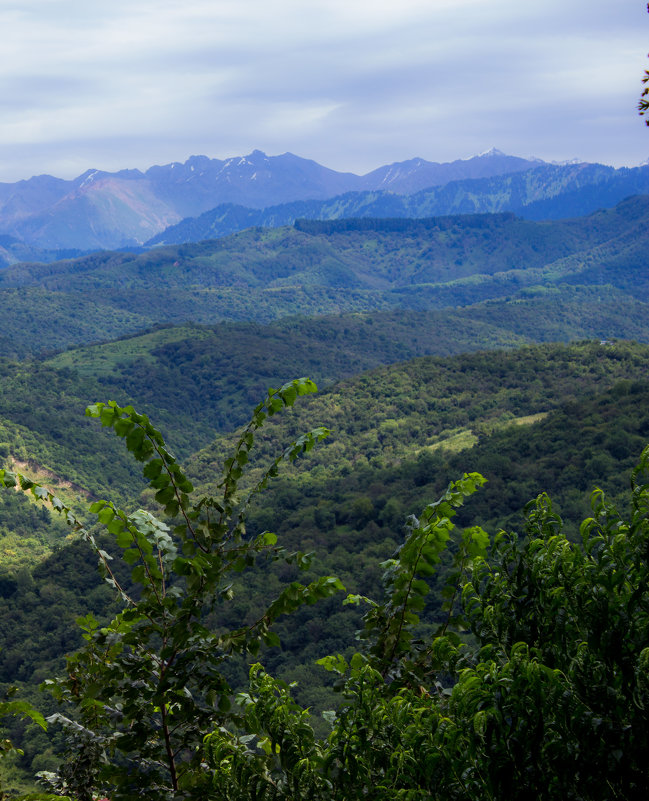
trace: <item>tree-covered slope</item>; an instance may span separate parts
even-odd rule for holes
[[[336,288],[385,289],[424,283],[443,283],[476,275],[491,275],[509,270],[543,268],[561,259],[634,234],[641,239],[649,210],[649,199],[640,197],[624,202],[614,209],[574,220],[540,223],[522,220],[510,214],[461,215],[423,220],[351,220],[338,223],[303,223],[296,227],[266,230],[252,229],[222,240],[158,249],[139,255],[111,252],[45,265],[15,265],[0,272],[0,287],[39,286],[55,291],[89,291],[114,288],[118,277],[122,288],[132,290],[157,288],[222,287],[245,283],[249,288],[317,285]]]
[[[493,528],[519,525],[522,505],[540,491],[551,491],[560,513],[586,515],[590,490],[598,483],[615,496],[624,489],[630,468],[649,432],[647,376],[649,348],[640,345],[583,343],[569,346],[547,345],[503,352],[469,354],[445,359],[429,357],[377,370],[323,392],[268,427],[266,436],[258,435],[260,457],[268,462],[294,436],[319,424],[329,425],[333,434],[303,461],[285,470],[249,513],[248,529],[276,531],[286,546],[315,551],[314,570],[340,575],[350,592],[376,594],[379,582],[378,558],[385,559],[400,542],[404,518],[438,495],[448,481],[470,468],[483,472],[489,482],[461,516],[460,523],[476,519]],[[33,571],[18,574],[10,562],[2,570],[0,628],[4,645],[0,655],[0,676],[6,681],[42,676],[42,665],[70,648],[74,617],[90,606],[98,615],[108,599],[94,573],[96,556],[78,541],[56,552]],[[357,621],[332,600],[312,613],[301,612],[293,625],[283,628],[284,651],[270,650],[263,659],[287,675],[299,675],[306,698],[313,688],[311,660],[341,647],[341,636],[352,633]],[[220,456],[229,452],[232,440],[229,436],[187,461],[194,484],[212,490],[220,475]],[[278,572],[257,585],[249,580],[231,614],[242,621],[253,611],[251,596],[273,592],[281,578],[297,578],[293,568],[278,565]],[[83,470],[117,478],[123,458],[122,443],[101,439],[93,445],[111,464],[84,459]],[[135,485],[132,503],[147,502],[147,494],[139,501]],[[116,482],[103,497],[115,497]],[[83,418],[79,417],[80,432],[86,431]],[[25,649],[26,640],[38,646]]]
[[[515,347],[527,343],[562,340],[628,338],[649,342],[649,306],[611,288],[565,288],[536,288],[522,293],[518,300],[494,301],[456,310],[432,311],[392,311],[311,318],[295,317],[263,325],[251,323],[222,323],[215,326],[189,326],[169,327],[103,344],[68,350],[46,360],[52,367],[69,368],[98,381],[106,394],[117,399],[129,397],[154,417],[161,402],[168,414],[190,415],[195,425],[184,432],[183,449],[200,447],[208,436],[231,429],[246,421],[250,406],[271,386],[277,386],[294,375],[310,375],[323,389],[340,380],[379,366],[426,355],[444,356],[486,349]]]
[[[447,317],[444,313],[386,312],[371,314],[352,314],[313,318],[290,318],[266,325],[251,323],[222,323],[215,326],[184,326],[164,328],[112,342],[65,351],[47,360],[50,366],[75,370],[100,382],[104,392],[116,397],[131,397],[153,416],[160,404],[170,413],[189,414],[199,427],[185,435],[197,448],[205,443],[207,434],[231,430],[247,420],[250,408],[269,386],[277,386],[295,375],[309,375],[321,386],[329,386],[344,377],[356,375],[374,367],[430,353],[445,354],[476,350],[482,346],[513,347],[528,340],[487,321],[473,322],[466,318]]]
[[[590,392],[623,378],[640,378],[646,370],[647,358],[643,346],[590,344],[559,349],[555,346],[504,353],[471,354],[489,333],[492,345],[511,348],[525,339],[511,331],[519,325],[512,310],[517,310],[535,335],[557,333],[545,311],[559,303],[552,293],[513,304],[489,304],[474,310],[461,310],[450,318],[431,312],[288,321],[268,327],[249,324],[159,329],[142,336],[61,354],[48,362],[1,362],[0,458],[10,466],[15,464],[82,505],[88,497],[136,498],[138,489],[137,469],[118,445],[81,416],[87,404],[98,399],[132,403],[161,425],[173,450],[185,458],[215,437],[240,425],[268,386],[279,386],[292,375],[311,374],[325,389],[312,414],[335,433],[315,461],[330,471],[345,471],[360,459],[392,463],[430,449],[466,447],[500,421],[548,412],[556,404],[579,395],[581,381]],[[65,527],[50,528],[49,512],[34,518],[27,506],[14,505],[2,514],[4,560],[9,564],[33,563],[66,537]],[[450,353],[465,352],[455,359],[423,358],[353,378],[364,370],[420,353]],[[196,457],[196,474],[217,476],[217,459],[206,450]],[[582,307],[583,318],[592,318],[592,298],[587,292]],[[534,327],[527,304],[548,303],[537,308],[538,329]],[[572,304],[563,309],[567,325],[576,307]],[[35,537],[16,538],[16,531],[27,532],[32,525]],[[510,315],[510,331],[497,325]],[[607,332],[614,334],[614,320],[608,320]],[[342,377],[349,381],[335,389]]]
[[[106,433],[83,418],[89,397],[94,398],[102,389],[100,384],[66,369],[59,370],[34,362],[18,363],[0,359],[0,458],[2,464],[15,465],[29,475],[47,483],[70,499],[75,499],[74,505],[78,508],[91,498],[113,493],[120,498],[132,497],[141,485],[136,466],[124,456],[118,444],[107,438]],[[11,522],[5,518],[4,524],[11,529]]]
[[[425,220],[362,220],[333,223],[304,223],[297,227],[268,230],[253,229],[222,240],[158,249],[145,254],[103,253],[80,259],[53,263],[17,265],[0,271],[0,313],[6,325],[1,339],[8,355],[20,356],[115,338],[162,323],[198,322],[206,325],[224,320],[253,320],[264,322],[291,316],[399,309],[449,309],[492,300],[529,297],[529,290],[567,285],[596,287],[609,315],[620,302],[629,306],[631,327],[643,318],[636,303],[648,300],[643,258],[647,248],[649,200],[637,197],[607,211],[576,220],[537,223],[505,215],[473,215]],[[626,293],[611,303],[607,296],[612,289]],[[632,330],[619,332],[624,336],[637,336]]]
[[[10,465],[16,465],[82,504],[86,497],[134,498],[138,488],[137,470],[118,445],[81,416],[87,404],[98,399],[116,399],[121,405],[132,403],[155,420],[166,432],[171,447],[184,458],[216,436],[244,423],[254,402],[271,386],[278,386],[294,375],[311,374],[325,389],[366,370],[418,355],[471,352],[488,342],[494,347],[512,348],[536,337],[555,336],[558,330],[579,336],[593,321],[591,292],[579,290],[567,292],[573,299],[562,307],[563,294],[541,294],[515,303],[491,304],[446,315],[438,312],[392,312],[374,316],[354,315],[310,320],[292,319],[272,325],[234,324],[157,329],[145,335],[59,354],[48,362],[0,363],[0,458]],[[387,420],[360,394],[354,378],[343,404],[356,417],[369,415],[364,423],[331,414],[325,402],[325,422],[339,438],[361,426],[360,451],[367,459],[376,455],[378,437],[387,456],[406,430],[411,431],[401,444],[430,445],[430,436],[425,418],[409,418],[409,406],[427,396],[445,397],[452,408],[454,385],[430,385],[430,373],[438,369],[445,375],[453,362],[423,360],[375,374],[382,393],[394,397],[388,404],[394,410]],[[32,562],[44,555],[68,533],[63,526],[49,530],[49,512],[34,520],[27,506],[13,505],[11,511],[5,507],[2,520],[6,562],[14,564]],[[458,441],[466,441],[466,420],[449,418],[441,429],[460,430]],[[605,333],[614,337],[619,320],[604,318],[600,307],[598,323],[606,322]],[[33,525],[35,539],[16,539],[15,531],[27,531]],[[392,385],[409,387],[400,401]],[[563,316],[554,322],[550,312],[559,308]],[[477,374],[476,386],[488,380]],[[557,398],[564,398],[564,390],[557,388]],[[502,358],[494,353],[486,362]],[[633,315],[626,314],[627,329]],[[509,377],[504,390],[511,390]],[[549,387],[556,377],[548,376]],[[353,458],[345,451],[344,461]]]
[[[458,434],[463,434],[465,447],[511,419],[548,413],[560,405],[609,389],[621,379],[645,380],[649,363],[649,346],[626,342],[613,343],[584,342],[565,345],[550,344],[509,350],[469,353],[447,358],[425,357],[381,368],[347,380],[313,398],[268,427],[258,446],[260,453],[267,456],[272,449],[268,442],[290,439],[290,432],[309,428],[309,423],[327,426],[334,433],[309,460],[309,471],[325,470],[346,473],[358,462],[366,461],[389,465],[428,449],[457,446],[453,443]],[[189,469],[194,477],[214,475],[219,459],[229,446],[230,434],[193,456]],[[308,473],[300,476],[300,482],[308,481]]]
[[[273,327],[251,324],[224,324],[211,329],[197,326],[160,328],[144,335],[62,353],[46,363],[38,361],[0,361],[0,463],[16,467],[56,489],[78,508],[89,498],[108,497],[136,500],[140,483],[136,466],[115,442],[82,416],[87,404],[99,399],[114,399],[123,405],[130,403],[148,414],[165,430],[170,447],[184,458],[222,432],[229,431],[246,419],[251,407],[270,385],[278,386],[293,375],[311,373],[325,385],[372,367],[420,353],[474,349],[478,341],[489,341],[495,346],[512,346],[523,340],[481,322],[459,333],[456,321],[430,320],[415,313],[401,318],[392,314],[376,321],[360,315],[317,320],[296,319]],[[23,498],[4,504],[0,517],[0,564],[9,565],[32,564],[47,555],[69,533],[45,508],[35,512]]]

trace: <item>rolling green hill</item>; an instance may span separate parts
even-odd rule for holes
[[[511,348],[535,342],[563,340],[629,338],[649,343],[649,305],[630,298],[618,289],[566,287],[546,289],[539,287],[522,292],[517,300],[494,301],[451,311],[392,311],[311,318],[288,318],[265,325],[249,323],[222,323],[215,326],[185,326],[165,328],[108,343],[65,351],[46,361],[52,367],[69,368],[97,381],[105,394],[118,400],[127,397],[153,416],[162,403],[166,415],[160,422],[166,426],[168,416],[178,415],[178,421],[169,420],[177,446],[184,452],[200,447],[209,437],[244,423],[251,407],[268,389],[298,375],[309,375],[323,388],[378,366],[426,355],[446,356],[489,348]],[[178,425],[189,414],[193,425]]]
[[[111,252],[49,264],[18,264],[0,271],[0,314],[5,325],[1,336],[6,355],[50,352],[78,344],[109,340],[166,322],[211,324],[226,320],[254,320],[261,323],[286,317],[397,309],[429,310],[455,308],[490,300],[508,300],[538,287],[559,288],[563,285],[598,287],[604,302],[612,286],[637,303],[649,301],[643,258],[647,250],[649,198],[637,197],[585,218],[541,223],[517,219],[511,215],[471,215],[425,220],[344,220],[337,223],[304,223],[297,227],[267,230],[252,229],[222,240],[162,248],[138,255]]]

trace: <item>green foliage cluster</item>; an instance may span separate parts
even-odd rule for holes
[[[646,85],[649,81],[649,71],[645,70],[642,82],[645,86],[641,94],[638,104],[638,111],[640,116],[645,116],[649,110],[649,100],[646,99],[649,94],[649,89]],[[645,124],[649,125],[649,120],[645,119]],[[649,12],[649,3],[647,9]]]
[[[579,544],[572,543],[545,493],[527,506],[525,540],[501,530],[493,541],[480,525],[457,531],[453,518],[486,478],[473,472],[450,484],[439,500],[408,520],[402,543],[382,565],[383,599],[352,592],[343,603],[366,608],[356,651],[320,657],[319,664],[336,676],[342,703],[326,715],[331,731],[324,738],[315,731],[310,713],[293,700],[290,687],[256,664],[251,667],[248,688],[234,694],[227,666],[280,642],[274,622],[343,589],[340,579],[322,576],[306,585],[292,581],[248,623],[231,628],[223,612],[241,589],[235,574],[278,560],[308,567],[310,554],[280,547],[275,533],[248,534],[248,501],[274,478],[282,461],[294,459],[329,434],[323,427],[304,434],[275,459],[249,492],[241,485],[258,434],[269,418],[316,388],[305,378],[268,392],[224,463],[219,495],[193,499],[194,487],[146,416],[114,403],[92,405],[86,412],[116,433],[143,467],[162,519],[145,510],[129,513],[104,500],[90,506],[121,555],[116,561],[89,530],[80,530],[97,554],[106,583],[116,592],[124,608],[105,626],[90,613],[79,620],[86,643],[67,660],[67,677],[46,684],[75,713],[50,715],[49,722],[62,724],[68,740],[68,753],[58,772],[44,775],[55,792],[86,801],[105,793],[112,799],[211,798],[232,801],[306,798],[347,801],[366,799],[576,799],[640,798],[649,791],[646,751],[649,746],[649,606],[649,447],[632,474],[630,513],[620,514],[599,489],[593,493],[591,516],[581,523]],[[0,480],[52,505],[75,527],[81,527],[72,510],[38,483],[5,469]],[[45,723],[27,704],[10,702],[0,709]],[[441,589],[432,621],[428,599]],[[120,563],[127,578],[113,568]]]
[[[475,474],[451,486],[438,504],[426,508],[421,520],[414,519],[396,558],[385,563],[386,601],[370,603],[361,635],[369,645],[348,660],[338,654],[320,660],[323,666],[340,674],[343,705],[331,718],[332,730],[326,741],[315,738],[307,712],[294,702],[288,686],[271,678],[259,664],[251,670],[251,689],[238,697],[245,711],[244,734],[219,729],[207,737],[209,763],[214,769],[214,797],[222,799],[388,799],[578,799],[641,798],[649,791],[649,771],[646,764],[649,687],[649,629],[647,547],[649,540],[649,448],[633,475],[631,517],[622,517],[598,490],[593,496],[593,516],[582,522],[580,546],[566,539],[548,496],[542,495],[528,507],[526,540],[500,531],[489,554],[483,529],[466,529],[459,541],[449,584],[449,611],[457,594],[462,595],[459,611],[423,642],[412,637],[428,589],[426,583],[452,530],[453,507],[480,482]],[[464,644],[460,633],[466,626],[474,637],[472,645]]]
[[[301,552],[290,553],[276,545],[277,538],[269,532],[248,539],[245,528],[246,500],[237,499],[237,487],[257,432],[267,418],[316,388],[312,381],[301,378],[270,392],[240,437],[232,456],[225,462],[219,497],[206,496],[191,502],[192,485],[147,417],[113,402],[89,407],[86,413],[114,430],[137,460],[144,463],[143,472],[168,523],[162,522],[145,510],[128,513],[106,501],[95,501],[90,507],[122,553],[122,561],[132,568],[126,584],[111,567],[112,558],[90,531],[82,529],[72,510],[48,490],[18,473],[1,470],[0,481],[5,487],[17,487],[54,506],[95,549],[106,581],[126,606],[108,626],[101,627],[91,613],[80,620],[87,646],[68,660],[68,678],[51,685],[55,698],[79,708],[76,720],[55,715],[49,719],[64,723],[73,741],[69,760],[54,783],[55,788],[70,792],[83,801],[90,801],[96,783],[112,784],[112,798],[159,798],[161,794],[187,792],[198,798],[204,790],[200,746],[204,732],[216,721],[231,721],[228,679],[221,666],[234,653],[257,653],[261,644],[280,643],[270,626],[278,617],[344,588],[336,578],[322,577],[306,585],[294,581],[263,609],[254,623],[224,632],[222,625],[211,628],[206,617],[211,610],[232,600],[235,594],[230,575],[252,567],[260,556],[306,566],[309,557]],[[273,461],[254,492],[264,489],[284,459],[292,461],[329,433],[320,427],[300,437]],[[151,732],[161,730],[164,735],[154,743]],[[118,755],[107,763],[107,754]]]

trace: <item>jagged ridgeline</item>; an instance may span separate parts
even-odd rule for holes
[[[345,220],[272,229],[253,229],[219,240],[159,248],[143,254],[103,252],[77,259],[44,264],[13,265],[0,270],[0,310],[5,326],[1,342],[5,355],[20,356],[121,337],[160,323],[210,323],[226,320],[272,321],[294,315],[335,314],[354,311],[455,309],[466,305],[516,300],[524,303],[544,292],[553,293],[552,302],[561,307],[574,306],[576,313],[562,319],[563,336],[590,335],[596,320],[612,321],[611,329],[591,335],[640,337],[647,320],[648,286],[644,258],[647,251],[649,199],[637,196],[620,203],[616,208],[577,219],[540,222],[519,219],[510,214],[462,215],[425,220]],[[473,318],[514,334],[506,313],[482,308]],[[562,338],[561,330],[551,333],[543,326],[548,338]],[[577,288],[586,286],[592,294],[584,297]]]
[[[291,154],[269,157],[260,151],[224,161],[194,155],[185,162],[152,167],[144,173],[131,169],[112,174],[92,169],[70,181],[43,175],[0,187],[0,266],[20,260],[49,261],[81,255],[83,251],[173,244],[219,237],[254,226],[274,227],[291,224],[299,218],[330,219],[361,217],[427,217],[444,215],[511,211],[529,219],[553,219],[587,214],[649,190],[649,171],[646,166],[617,169],[599,164],[575,163],[556,165],[513,157],[494,150],[476,157],[439,165],[418,158],[383,166],[364,176],[337,172]]]

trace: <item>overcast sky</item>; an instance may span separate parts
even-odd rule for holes
[[[336,169],[364,173],[383,164],[419,156],[435,162],[469,157],[494,146],[510,154],[562,161],[576,157],[615,165],[635,165],[649,158],[649,130],[635,112],[649,48],[649,16],[642,0],[250,0],[0,0],[0,181],[13,181],[43,172],[71,179],[89,168],[112,170],[181,161],[196,153],[218,158],[247,154],[257,147],[271,156],[289,151]]]

